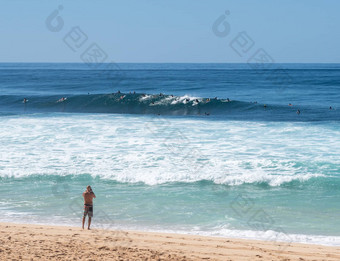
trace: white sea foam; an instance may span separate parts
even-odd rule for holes
[[[154,96],[152,95],[144,95],[146,96],[141,96],[140,99],[140,101],[148,100],[152,98]]]
[[[22,177],[32,175],[73,175],[88,174],[122,182],[143,182],[150,185],[168,182],[193,182],[203,180],[209,180],[219,184],[238,185],[246,183],[266,183],[272,186],[278,186],[291,181],[305,181],[312,178],[328,176],[330,167],[333,163],[333,169],[339,169],[340,147],[339,131],[321,126],[308,126],[302,123],[297,124],[285,123],[224,122],[173,118],[120,116],[114,115],[64,115],[53,117],[13,117],[1,118],[0,135],[1,149],[0,154],[0,176]]]
[[[194,101],[194,100],[198,99],[197,97],[193,97],[188,95],[183,95],[185,96],[174,97],[176,98],[172,100],[171,104],[177,104],[181,103],[186,104],[186,103]]]
[[[261,240],[270,241],[274,244],[281,250],[287,249],[291,243],[295,243],[318,244],[332,246],[340,246],[340,236],[328,236],[312,235],[296,234],[292,234],[286,233],[282,231],[275,231],[271,230],[265,231],[243,230],[225,229],[219,230],[211,231],[191,231],[188,233],[193,234],[211,236],[215,236],[231,238],[239,238],[246,239]]]

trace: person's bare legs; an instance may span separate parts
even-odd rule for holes
[[[89,217],[88,220],[88,229],[90,230],[91,221],[91,217]]]
[[[82,224],[82,229],[84,229],[84,226],[86,217],[84,216],[83,215]]]

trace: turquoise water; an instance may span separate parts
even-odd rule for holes
[[[295,80],[278,93],[275,86],[253,71],[239,65],[125,65],[123,72],[125,76],[114,89],[107,79],[100,79],[100,71],[86,70],[83,65],[35,65],[1,64],[0,71],[3,80],[0,84],[0,197],[1,221],[70,225],[80,226],[82,214],[82,192],[89,183],[96,194],[93,227],[108,229],[135,229],[270,240],[274,241],[319,243],[329,245],[340,245],[340,159],[340,137],[339,98],[340,65],[290,65],[290,71]],[[55,102],[61,97],[68,97],[65,103]],[[23,96],[29,100],[26,104],[22,103]]]

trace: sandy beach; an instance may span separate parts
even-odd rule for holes
[[[340,247],[333,247],[303,244],[290,244],[274,242],[222,238],[175,234],[134,231],[113,231],[96,229],[90,230],[82,230],[81,228],[71,227],[36,225],[5,223],[0,223],[0,260],[7,260],[279,260],[283,261],[298,260],[340,260]]]

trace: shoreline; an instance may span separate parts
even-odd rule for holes
[[[340,236],[332,236],[308,234],[295,234],[273,231],[271,235],[264,236],[265,232],[261,231],[239,230],[230,230],[225,234],[210,233],[206,231],[196,231],[194,232],[189,230],[157,229],[152,229],[144,227],[117,227],[106,226],[102,227],[94,222],[94,229],[98,230],[121,231],[125,231],[147,233],[172,234],[181,235],[188,235],[202,237],[209,237],[225,239],[242,240],[259,241],[280,243],[289,245],[290,243],[297,244],[336,247],[340,247]],[[78,228],[79,226],[75,223],[59,223],[41,222],[25,223],[21,221],[16,221],[2,220],[0,224],[27,225],[36,225],[58,227],[63,227]],[[336,239],[336,243],[331,240],[326,241],[327,238]],[[252,232],[253,234],[249,236],[248,232]],[[246,231],[246,233],[241,233]]]
[[[138,231],[105,230],[99,229],[83,230],[79,227],[29,224],[7,223],[0,222],[0,253],[4,260],[14,259],[33,260],[45,259],[50,260],[75,260],[84,259],[99,260],[103,259],[120,260],[220,260],[308,260],[340,260],[340,247],[311,244],[254,240],[205,236],[182,234]]]

